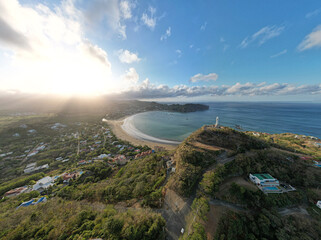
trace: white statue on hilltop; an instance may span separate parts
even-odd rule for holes
[[[216,120],[215,128],[218,128],[219,124],[219,117],[217,115]]]

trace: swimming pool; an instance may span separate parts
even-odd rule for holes
[[[280,190],[276,187],[264,187],[263,190],[268,191],[277,191]]]

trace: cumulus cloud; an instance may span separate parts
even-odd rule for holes
[[[287,83],[281,83],[267,84],[263,82],[258,84],[254,83],[244,83],[246,84],[237,83],[231,86],[226,85],[220,86],[194,86],[190,87],[185,85],[179,85],[172,87],[165,85],[155,85],[150,83],[147,78],[141,85],[135,86],[119,94],[120,97],[128,98],[151,99],[164,98],[187,97],[210,96],[252,96],[275,95],[287,95],[310,94],[321,94],[321,84],[317,85],[303,85],[299,86],[291,85]]]
[[[156,25],[157,19],[155,16],[156,10],[156,8],[151,7],[150,6],[148,10],[149,14],[147,13],[143,13],[141,19],[144,25],[145,25],[151,29],[151,30],[155,30],[154,29]]]
[[[251,36],[246,37],[241,43],[240,46],[242,48],[246,48],[249,44],[254,43],[258,43],[259,46],[263,44],[267,41],[278,36],[282,33],[285,28],[284,26],[278,26],[275,25],[271,26],[266,26],[262,28]]]
[[[270,58],[274,58],[278,57],[287,53],[287,49],[284,49],[284,50],[271,56],[270,57]]]
[[[321,25],[319,25],[309,34],[305,37],[303,41],[299,44],[298,49],[300,51],[308,50],[308,49],[321,47]]]
[[[118,52],[118,56],[120,61],[123,63],[127,63],[130,64],[128,63],[139,62],[141,60],[138,56],[138,55],[127,50],[120,49]]]
[[[168,27],[168,28],[165,33],[161,36],[160,40],[162,41],[167,39],[167,38],[171,36],[171,27]]]
[[[203,81],[207,82],[210,81],[216,81],[218,79],[218,75],[215,73],[210,73],[206,75],[204,75],[200,73],[197,74],[191,77],[189,81],[193,83]]]
[[[108,59],[106,51],[96,45],[94,45],[88,41],[83,41],[85,42],[81,44],[81,46],[85,52],[95,59],[101,62],[101,63],[105,65],[110,69],[111,67],[111,65]]]
[[[139,75],[138,74],[134,68],[129,68],[129,70],[127,71],[125,75],[123,75],[123,80],[128,83],[131,84],[135,84],[137,83],[139,79]]]

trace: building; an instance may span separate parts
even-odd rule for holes
[[[110,154],[106,155],[108,154],[102,154],[96,157],[99,159],[102,159],[107,158],[111,155]]]
[[[321,200],[319,200],[316,205],[318,207],[321,209]]]
[[[319,148],[321,148],[321,143],[317,142],[315,142],[314,145]]]
[[[52,177],[48,176],[46,177],[45,177],[37,181],[38,182],[34,185],[33,186],[33,190],[41,192],[48,188],[54,184],[54,179]]]
[[[113,160],[119,165],[124,165],[128,162],[127,158],[123,155],[117,155]]]
[[[315,161],[314,162],[314,166],[317,167],[321,167],[321,162]]]
[[[270,174],[250,174],[249,177],[251,181],[257,185],[264,187],[272,187],[279,186],[279,181],[271,176]]]
[[[23,186],[25,187],[21,187],[13,189],[9,191],[4,194],[5,197],[11,197],[16,196],[27,191],[28,190],[27,186]]]
[[[32,163],[28,164],[24,170],[24,173],[30,173],[34,171],[36,164],[37,163]]]
[[[40,170],[47,169],[49,168],[49,164],[45,164],[41,166],[35,167],[36,165],[36,163],[30,163],[32,164],[28,164],[24,170],[24,173],[30,173]]]

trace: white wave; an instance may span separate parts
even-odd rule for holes
[[[180,144],[181,142],[163,139],[157,138],[146,134],[140,131],[135,127],[133,123],[133,118],[136,116],[134,115],[132,116],[130,116],[125,119],[121,127],[127,134],[137,139],[142,140],[159,143],[165,144],[176,145]]]

